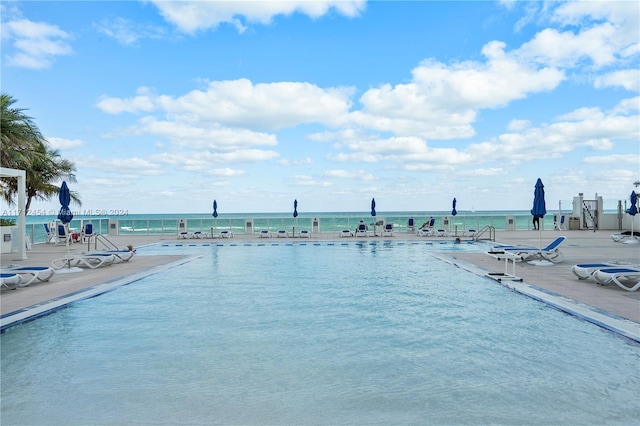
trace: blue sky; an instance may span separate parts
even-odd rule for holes
[[[219,212],[288,212],[297,198],[300,211],[367,211],[374,196],[379,211],[447,210],[456,196],[459,210],[530,210],[537,177],[545,183],[548,209],[565,206],[581,191],[588,198],[602,194],[607,209],[628,196],[640,176],[640,13],[637,1],[591,2],[287,1],[283,2],[155,1],[7,1],[2,3],[2,90],[17,99],[16,107],[25,108],[53,147],[77,165],[77,181],[69,186],[82,197],[81,211],[124,210],[133,213],[210,212],[213,199],[217,199]],[[32,204],[34,210],[58,209],[57,199]]]

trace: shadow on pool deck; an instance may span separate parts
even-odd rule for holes
[[[561,234],[568,238],[561,247],[565,260],[561,263],[546,267],[533,266],[524,262],[516,263],[516,275],[527,283],[637,323],[640,331],[640,292],[627,292],[616,286],[600,286],[591,281],[579,281],[571,272],[570,268],[573,264],[612,261],[640,263],[640,245],[627,245],[613,242],[610,237],[613,231],[542,231],[542,242],[544,246]],[[10,290],[3,289],[0,295],[1,314],[5,316],[9,313],[103,283],[142,272],[177,260],[182,256],[147,256],[135,255],[131,261],[91,270],[68,274],[57,274],[48,282],[34,283],[27,287]],[[130,244],[136,247],[156,243],[206,244],[219,243],[226,244],[240,242],[264,243],[268,239],[261,238],[256,234],[250,235],[240,234],[231,239],[201,239],[177,240],[177,237],[161,236],[109,236],[110,240],[120,247]],[[14,265],[27,266],[49,266],[54,259],[66,256],[67,247],[50,244],[35,244],[27,254],[27,260],[16,260],[16,253],[2,255],[2,266]],[[471,263],[485,271],[504,272],[504,263],[482,253],[450,252],[445,255]],[[517,245],[537,247],[539,243],[539,233],[531,231],[497,231],[496,242]],[[366,237],[367,241],[443,241],[441,237],[419,237],[412,233],[396,232],[394,237]],[[312,239],[294,239],[301,242],[344,241],[357,241],[365,238],[340,238],[337,233],[312,234]],[[70,254],[87,252],[87,244],[74,244],[69,248]],[[271,238],[272,242],[291,242],[291,238]]]

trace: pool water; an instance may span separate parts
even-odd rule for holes
[[[41,319],[9,329],[1,336],[2,380],[2,424],[469,424],[636,424],[640,414],[640,347],[611,333],[511,291],[493,281],[455,267],[430,255],[434,249],[420,245],[308,245],[198,247],[178,249],[199,256],[191,262],[73,305]],[[139,254],[176,251],[175,247],[139,249]]]

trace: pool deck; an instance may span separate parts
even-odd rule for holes
[[[550,266],[534,266],[522,261],[515,264],[515,275],[524,281],[508,284],[509,279],[501,281],[517,291],[522,286],[555,296],[557,301],[567,300],[577,306],[584,306],[593,313],[601,313],[610,318],[621,321],[633,338],[640,341],[640,291],[628,292],[616,286],[601,286],[590,280],[580,281],[571,273],[571,266],[580,263],[598,263],[609,261],[640,263],[640,244],[632,245],[616,243],[609,237],[615,231],[542,231],[542,245],[546,245],[561,234],[568,238],[559,248],[565,256],[563,262]],[[76,273],[57,273],[47,282],[35,282],[28,286],[12,290],[3,289],[0,293],[0,311],[3,329],[30,316],[35,312],[46,312],[71,301],[89,297],[181,263],[188,261],[188,256],[170,255],[149,256],[135,255],[131,261],[95,269],[83,269]],[[336,233],[312,234],[311,239],[289,238],[261,238],[257,235],[236,234],[233,239],[179,239],[168,236],[108,236],[109,240],[123,248],[130,244],[136,247],[157,243],[181,244],[186,245],[248,243],[326,242],[330,241],[353,242],[360,240],[372,242],[388,241],[418,243],[450,241],[453,237],[422,237],[406,232],[396,232],[393,237],[360,237],[342,238]],[[68,249],[64,246],[49,244],[35,244],[27,254],[28,260],[16,260],[17,253],[3,254],[0,260],[3,268],[10,265],[27,266],[50,266],[53,260],[65,256]],[[482,274],[490,272],[504,272],[504,263],[484,253],[448,252],[438,255],[457,265]],[[539,247],[539,231],[496,231],[496,243]],[[69,246],[69,253],[77,254],[89,251],[87,244],[77,244]],[[463,242],[470,238],[461,237]]]

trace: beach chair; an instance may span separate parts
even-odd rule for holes
[[[52,261],[52,267],[57,270],[65,268],[78,267],[94,269],[104,266],[112,265],[116,257],[112,254],[104,253],[88,253],[86,254],[82,254],[70,255],[62,258],[56,259]]]
[[[219,235],[220,235],[221,238],[233,238],[233,232],[226,230],[222,230]]]
[[[386,223],[382,231],[382,236],[388,236],[393,237],[394,235],[393,223],[389,222],[387,223]]]
[[[348,229],[343,229],[340,234],[340,237],[352,237],[355,235]]]
[[[268,230],[261,230],[259,236],[261,238],[271,238],[272,235],[270,231]]]
[[[463,232],[463,236],[468,237],[474,237],[477,231],[474,229],[469,229],[464,231]]]
[[[58,245],[65,245],[70,243],[74,243],[71,237],[71,233],[67,228],[67,226],[63,224],[59,224],[57,227],[56,240],[55,244]]]
[[[586,280],[592,277],[595,272],[600,269],[607,268],[618,267],[622,265],[611,262],[607,262],[605,263],[593,263],[577,264],[572,266],[571,269],[572,273],[580,280]]]
[[[410,217],[407,222],[407,231],[410,232],[415,232],[415,219],[412,217]]]
[[[520,260],[525,261],[533,259],[537,257],[547,260],[553,263],[559,263],[564,259],[559,247],[566,239],[563,235],[557,238],[544,248],[520,247],[515,246],[502,248],[504,251],[512,254],[520,258]]]
[[[193,238],[193,233],[188,231],[182,231],[178,233],[177,239],[188,239]]]
[[[5,288],[11,290],[15,290],[22,281],[22,277],[18,274],[14,273],[0,273],[0,287]]]
[[[621,288],[627,291],[632,292],[640,289],[640,269],[627,267],[627,268],[618,267],[616,268],[607,268],[599,269],[592,275],[599,284],[604,285],[616,284]]]
[[[301,230],[299,233],[299,237],[302,238],[310,238],[311,236],[311,235],[310,231],[306,230]]]
[[[640,231],[633,231],[633,236],[631,231],[623,231],[623,232],[611,234],[611,239],[615,242],[625,243],[627,241],[631,241],[635,239],[639,239],[640,237]]]
[[[362,236],[366,237],[367,235],[367,228],[366,224],[361,222],[356,229],[355,234],[356,238],[358,236]]]
[[[276,235],[278,239],[279,238],[284,238],[288,237],[288,234],[286,230],[279,230]]]
[[[90,243],[92,239],[95,241],[96,234],[94,232],[94,228],[92,223],[88,223],[84,225],[84,229],[82,230],[82,234],[81,236],[82,242],[86,242]]]
[[[565,221],[565,215],[561,215],[560,217],[560,221],[558,222],[554,222],[554,230],[566,230]]]
[[[55,229],[55,224],[56,223],[52,222],[48,224],[47,223],[43,223],[43,227],[46,234],[46,243],[55,242],[53,243],[57,242],[57,235]]]
[[[23,266],[19,267],[11,267],[0,270],[1,274],[17,274],[21,276],[21,281],[18,286],[25,287],[29,285],[35,281],[46,282],[55,274],[55,270],[52,268],[47,266],[41,267],[36,267]]]
[[[435,236],[440,237],[448,237],[448,233],[446,229],[437,229],[435,232]]]
[[[116,249],[112,250],[108,250],[98,251],[87,253],[83,253],[87,255],[95,254],[99,254],[103,255],[105,254],[114,256],[112,263],[116,264],[129,261],[133,256],[135,252],[133,250],[125,249]]]

